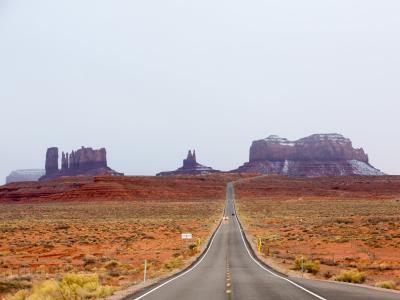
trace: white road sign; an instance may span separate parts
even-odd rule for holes
[[[192,234],[190,233],[182,233],[181,236],[182,239],[192,239]]]

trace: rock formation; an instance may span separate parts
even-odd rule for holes
[[[249,162],[238,168],[235,172],[254,172],[266,174],[275,174],[295,176],[331,176],[354,175],[385,175],[370,165],[368,156],[363,149],[354,149],[351,141],[339,134],[315,134],[308,137],[293,141],[273,135],[265,139],[254,141],[251,146]]]
[[[93,176],[102,174],[107,175],[117,175],[121,176],[124,175],[113,170],[107,166],[106,151],[104,148],[98,150],[94,150],[91,148],[87,148],[83,147],[76,151],[72,151],[70,154],[62,152],[61,159],[61,170],[58,169],[58,148],[52,147],[47,150],[46,157],[46,174],[39,180],[47,180],[65,176]]]
[[[174,171],[169,171],[158,173],[157,176],[162,176],[183,175],[195,175],[211,173],[216,173],[220,172],[220,171],[212,169],[213,168],[209,167],[197,163],[195,150],[191,151],[190,149],[188,152],[187,158],[183,160],[183,166],[180,168]]]
[[[50,147],[52,148],[48,148],[46,154],[46,160],[45,165],[46,175],[50,176],[57,173],[58,171],[58,148],[56,147]]]
[[[11,172],[9,176],[6,177],[6,183],[18,182],[33,181],[38,181],[41,176],[45,175],[45,170],[41,169],[25,169],[23,170],[16,170]]]

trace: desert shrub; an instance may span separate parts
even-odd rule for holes
[[[197,245],[195,244],[191,244],[188,246],[189,250],[194,251],[196,251]]]
[[[296,271],[297,270],[301,270],[302,268],[302,263],[304,264],[307,259],[305,256],[296,256],[294,262]]]
[[[113,289],[108,286],[102,286],[97,275],[97,274],[88,275],[86,274],[69,274],[64,276],[61,282],[59,282],[52,280],[45,281],[37,285],[35,285],[31,291],[23,290],[18,292],[13,296],[7,298],[7,300],[59,300],[72,299],[76,300],[95,299],[105,297],[113,293]]]
[[[121,271],[119,270],[118,270],[113,269],[109,270],[107,274],[109,275],[107,276],[114,277],[118,277],[122,275]]]
[[[27,299],[27,298],[29,295],[29,291],[27,290],[21,290],[16,293],[16,294],[12,296],[6,297],[6,300],[23,300]]]
[[[57,226],[56,225],[55,230],[66,230],[70,228],[70,226],[66,224],[61,224]]]
[[[350,241],[350,239],[346,237],[336,237],[335,240],[335,242],[340,243],[346,243]]]
[[[63,299],[59,289],[59,287],[58,283],[54,280],[48,280],[38,285],[33,287],[32,295],[31,293],[26,299],[29,300],[37,300],[41,299],[46,300],[59,300]]]
[[[82,259],[84,263],[85,266],[95,264],[96,262],[96,257],[95,257],[91,255],[85,255]]]
[[[354,222],[355,221],[351,219],[341,218],[337,218],[336,221],[336,223],[341,224],[353,224]]]
[[[328,266],[336,266],[339,264],[333,259],[324,259],[324,258],[320,260],[320,263]]]
[[[315,261],[307,260],[304,265],[304,270],[305,268],[306,272],[311,273],[315,275],[316,274],[320,271],[320,263],[319,261]]]
[[[163,265],[165,269],[172,270],[178,268],[182,266],[183,262],[181,257],[174,257],[163,264],[165,265]]]
[[[315,275],[316,274],[320,271],[320,263],[319,261],[315,261],[309,260],[305,257],[303,256],[297,256],[294,261],[295,267],[293,267],[297,270],[302,270],[302,264],[303,262],[303,267],[305,272],[311,273]]]
[[[388,270],[392,270],[393,268],[392,266],[386,263],[383,263],[379,265],[379,269],[382,271]]]
[[[189,245],[188,248],[190,251],[190,255],[194,255],[199,252],[199,248],[198,248],[197,244],[193,243]]]
[[[396,284],[394,282],[390,281],[382,281],[384,282],[379,282],[375,284],[376,287],[388,289],[396,289]]]
[[[18,290],[26,289],[31,287],[31,284],[28,282],[26,282],[30,280],[20,280],[20,278],[16,278],[16,279],[7,280],[3,281],[0,281],[0,293],[9,293]]]
[[[105,264],[105,268],[109,270],[112,269],[113,269],[119,266],[121,264],[116,260],[112,260],[110,261]]]
[[[107,286],[102,286],[100,282],[97,274],[88,275],[82,274],[69,274],[65,275],[59,286],[61,292],[66,299],[74,299],[74,297],[81,299],[94,299],[111,295],[113,291],[111,287]],[[67,296],[70,295],[70,297]]]
[[[352,283],[362,283],[364,282],[366,278],[365,273],[361,272],[356,269],[351,269],[353,270],[345,270],[340,273],[340,275],[336,276],[334,279],[337,281],[347,282]]]
[[[103,262],[107,262],[111,260],[112,260],[112,259],[106,256],[102,256],[99,260],[99,261],[105,263]]]
[[[330,279],[333,275],[331,271],[327,270],[329,271],[324,272],[323,275],[326,279]]]

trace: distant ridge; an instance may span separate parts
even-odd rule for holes
[[[41,177],[45,174],[45,170],[41,169],[24,169],[22,170],[16,170],[11,172],[6,178],[6,184],[14,182],[34,181],[38,181],[40,177]]]

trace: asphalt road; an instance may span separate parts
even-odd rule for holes
[[[139,292],[124,299],[135,300],[143,299],[148,300],[221,300],[226,299],[230,300],[243,299],[247,300],[270,299],[276,300],[283,299],[305,300],[311,299],[348,300],[365,300],[370,299],[385,300],[400,299],[400,294],[381,291],[338,283],[291,278],[279,274],[258,262],[254,257],[246,244],[237,219],[233,202],[234,194],[233,185],[229,184],[227,190],[227,198],[225,210],[225,216],[230,219],[222,221],[206,253],[198,263],[179,275],[148,289]]]

